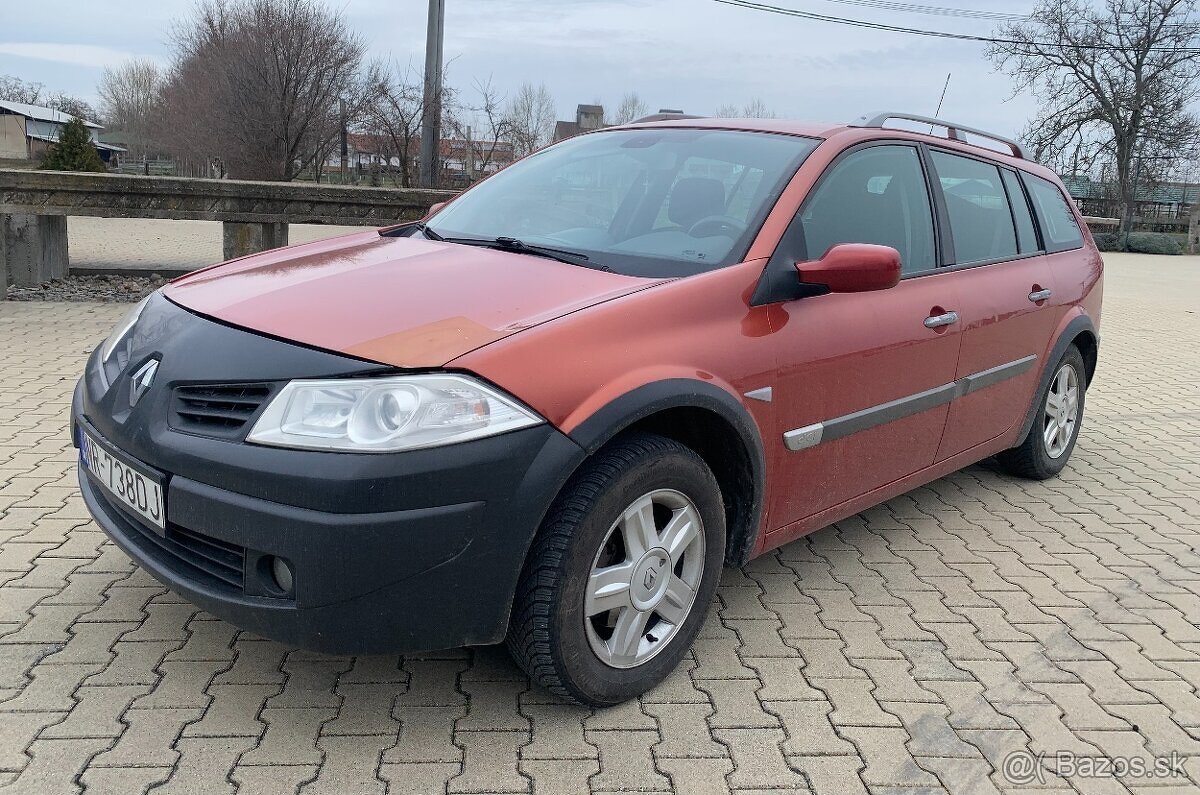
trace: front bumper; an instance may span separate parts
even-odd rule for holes
[[[73,397],[72,423],[165,475],[166,533],[122,508],[80,467],[79,482],[86,505],[104,531],[155,578],[204,609],[239,626],[284,643],[332,653],[409,652],[500,641],[506,630],[513,594],[528,547],[551,501],[584,454],[580,447],[552,427],[543,425],[458,445],[393,454],[357,454],[263,448],[236,440],[204,438],[172,429],[165,418],[168,396],[145,399],[129,411],[119,382],[101,383],[94,356]],[[274,362],[294,357],[300,369],[291,378],[328,375],[329,356],[219,325],[198,317],[179,318],[180,309],[164,301],[156,310],[217,338],[244,336],[240,343],[275,351]],[[162,357],[155,389],[168,394],[181,375],[170,338],[159,343],[152,355]],[[281,593],[271,573],[271,557],[283,558],[295,573],[292,593]],[[333,367],[345,373],[367,365],[347,359]],[[237,380],[247,373],[225,372],[220,379]]]

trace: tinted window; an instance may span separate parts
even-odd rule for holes
[[[1019,179],[1014,172],[1003,170],[1002,175],[1012,209],[1017,228],[1019,249],[1022,254],[1035,252],[1039,250],[1039,246],[1032,216],[1026,196]]]
[[[848,155],[833,167],[806,202],[801,215],[807,259],[818,259],[832,246],[841,243],[866,243],[890,246],[899,251],[904,274],[931,269],[936,266],[932,213],[926,184],[918,153],[912,146],[873,146]]]
[[[932,156],[945,198],[954,246],[956,264],[967,264],[1014,257],[1018,253],[1013,218],[997,166],[977,160],[935,151]]]
[[[1047,251],[1058,251],[1076,248],[1082,245],[1082,235],[1072,212],[1062,192],[1058,187],[1046,180],[1026,174],[1025,179],[1035,208],[1040,221]]]

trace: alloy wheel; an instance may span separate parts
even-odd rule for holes
[[[584,597],[584,622],[590,646],[600,660],[613,668],[631,668],[645,663],[666,647],[691,612],[704,570],[705,540],[700,512],[688,497],[672,489],[660,489],[641,496],[626,508],[609,529],[593,561]]]
[[[1074,435],[1079,418],[1079,379],[1075,368],[1065,363],[1057,372],[1048,391],[1043,416],[1042,432],[1047,454],[1052,458],[1057,459],[1067,450]]]

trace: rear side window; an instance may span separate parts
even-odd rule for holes
[[[1031,212],[1025,193],[1020,181],[1014,171],[1002,170],[1002,176],[1007,190],[1017,229],[1019,251],[1023,254],[1033,253],[1039,251],[1039,245]]]
[[[1083,243],[1082,235],[1075,218],[1061,190],[1054,183],[1025,173],[1024,177],[1040,222],[1047,251],[1062,251],[1080,247]]]
[[[881,145],[852,152],[834,165],[806,202],[800,217],[808,259],[819,259],[832,246],[841,243],[865,243],[889,246],[900,252],[903,274],[933,269],[936,264],[932,210],[925,178],[918,152],[913,146]]]
[[[945,199],[954,246],[956,264],[969,264],[1016,257],[1018,250],[1013,217],[998,167],[978,160],[934,151],[932,157]]]

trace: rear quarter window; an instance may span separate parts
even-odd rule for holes
[[[1055,185],[1049,181],[1026,173],[1023,176],[1041,226],[1046,250],[1050,252],[1063,251],[1078,248],[1083,245],[1083,236],[1074,215],[1063,192]]]

